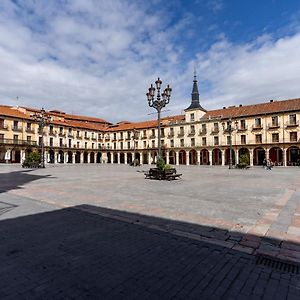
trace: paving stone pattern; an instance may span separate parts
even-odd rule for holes
[[[255,264],[255,256],[231,249],[174,235],[170,233],[113,219],[84,211],[80,207],[60,210],[0,221],[0,256],[0,299],[172,299],[300,299],[300,276],[275,271]]]

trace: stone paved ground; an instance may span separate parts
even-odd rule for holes
[[[76,296],[86,298],[85,293],[120,299],[145,299],[147,294],[131,296],[132,292],[148,291],[149,297],[163,299],[176,295],[180,299],[199,299],[199,294],[204,299],[215,298],[230,299],[230,295],[237,299],[250,298],[257,299],[261,295],[271,298],[273,293],[278,299],[299,298],[299,276],[291,275],[255,265],[255,254],[261,253],[296,262],[300,261],[300,168],[276,168],[271,171],[255,168],[248,170],[231,170],[219,167],[182,167],[178,170],[184,174],[182,179],[175,182],[164,182],[145,180],[141,171],[146,170],[148,166],[137,168],[113,165],[58,166],[35,170],[23,170],[16,166],[0,165],[0,252],[2,257],[0,290],[5,298],[20,299],[24,292],[24,299],[43,298],[48,294],[50,299]],[[114,276],[119,279],[102,294],[103,284],[94,282],[100,276],[102,282],[114,282]],[[103,264],[97,265],[102,253],[108,257]],[[186,253],[190,254],[184,263],[177,266]],[[76,210],[57,210],[61,208],[77,206]],[[67,253],[60,249],[60,245],[67,245]],[[174,295],[167,291],[181,289]],[[95,253],[90,242],[96,243]],[[56,276],[60,277],[60,283],[56,285]],[[45,269],[40,266],[49,261]],[[136,252],[131,256],[132,246]],[[128,263],[125,254],[128,248]],[[101,252],[103,246],[108,253]],[[138,261],[137,266],[133,262],[134,258]],[[90,241],[89,234],[95,237]],[[134,272],[129,271],[132,264]],[[68,293],[54,292],[64,290]],[[74,288],[74,295],[69,294]]]
[[[176,236],[170,233],[100,216],[95,213],[88,213],[78,207],[64,209],[1,221],[0,230],[0,299],[200,299],[300,299],[300,276],[277,271],[255,264],[255,257],[242,252],[204,242]]]

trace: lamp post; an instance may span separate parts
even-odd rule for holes
[[[157,110],[158,118],[158,159],[161,158],[161,130],[160,117],[161,109],[167,105],[169,103],[172,90],[168,84],[162,94],[160,93],[162,81],[161,81],[159,77],[155,82],[156,89],[151,83],[149,90],[146,94],[148,102],[149,107],[152,107]],[[155,99],[155,90],[157,90],[157,94]]]
[[[133,150],[134,150],[133,159],[133,166],[134,166],[136,165],[135,160],[136,152],[135,154],[136,150],[136,139],[138,139],[139,135],[139,131],[135,129],[133,129],[133,141],[134,145]]]
[[[44,127],[49,124],[50,120],[50,117],[45,111],[43,107],[40,112],[41,113],[35,113],[33,117],[34,117],[34,120],[38,123],[39,127],[39,131],[41,134],[42,135],[41,140],[41,149],[42,159],[41,164],[42,162],[42,168],[45,168],[45,164],[44,145]]]
[[[232,153],[233,149],[232,144],[232,134],[235,129],[235,128],[232,127],[232,120],[230,117],[227,123],[227,128],[225,128],[225,122],[222,122],[222,124],[223,130],[228,132],[229,134],[230,139],[229,140],[230,146],[229,163],[229,169],[231,169],[233,168],[232,163]],[[235,123],[236,127],[237,125],[237,120]]]

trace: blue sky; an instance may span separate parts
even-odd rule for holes
[[[140,120],[153,118],[152,111],[147,105],[145,94],[150,83],[161,77],[164,84],[171,84],[173,91],[167,114],[178,114],[189,105],[194,65],[197,68],[201,105],[207,109],[219,108],[229,105],[264,102],[270,99],[284,99],[300,97],[300,2],[295,0],[284,1],[280,0],[202,0],[170,1],[154,0],[148,1],[110,0],[54,0],[50,1],[18,0],[1,0],[0,5],[0,104],[15,104],[61,110],[71,113],[99,116],[114,122],[122,120]]]

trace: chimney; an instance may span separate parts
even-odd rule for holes
[[[271,99],[270,102],[271,104],[273,101],[273,99]]]
[[[224,109],[226,109],[225,105],[223,108]]]
[[[240,104],[239,107],[242,107],[242,104]]]

